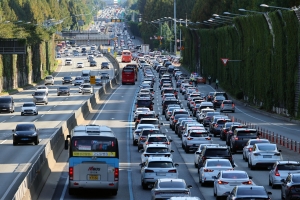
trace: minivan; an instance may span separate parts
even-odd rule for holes
[[[42,103],[46,105],[48,104],[48,96],[46,92],[44,91],[36,91],[32,94],[33,98],[33,101],[35,104]]]
[[[4,97],[0,97],[0,112],[6,112],[13,113],[14,111],[14,101],[12,96],[2,96]]]

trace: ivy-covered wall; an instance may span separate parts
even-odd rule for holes
[[[197,30],[197,34],[190,34],[196,30],[185,29],[183,32],[185,40],[185,44],[188,48],[185,49],[183,55],[183,64],[186,66],[193,66],[192,71],[196,69],[195,63],[200,55],[201,71],[203,76],[211,75],[213,79],[219,79],[221,87],[237,98],[242,99],[248,102],[268,111],[274,111],[274,108],[281,108],[286,109],[288,114],[292,116],[298,113],[295,102],[296,94],[296,85],[298,78],[298,71],[299,41],[298,37],[299,31],[299,23],[294,11],[281,11],[277,11],[268,13],[235,17],[232,24],[225,26],[207,29],[201,29]],[[194,48],[190,48],[190,45],[195,46],[198,39],[196,35],[200,36],[200,54],[196,55]],[[236,61],[229,61],[225,67],[221,61],[221,57]]]

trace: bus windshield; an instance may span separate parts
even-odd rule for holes
[[[118,157],[118,144],[116,139],[115,138],[107,137],[100,137],[102,138],[96,137],[77,137],[72,139],[71,150],[71,155],[73,156],[88,157]]]

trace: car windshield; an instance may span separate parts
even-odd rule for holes
[[[259,145],[258,148],[260,151],[272,151],[276,150],[276,146],[274,145]]]
[[[240,187],[239,189],[238,187],[237,194],[237,195],[246,196],[252,195],[257,196],[265,196],[267,195],[265,190],[263,188],[249,187],[245,187],[247,188]]]
[[[53,77],[46,77],[46,79],[53,79]]]
[[[293,170],[300,170],[300,164],[286,163],[288,164],[283,164],[277,165],[277,170],[290,170],[288,171]],[[296,177],[299,179],[300,177]],[[293,179],[295,177],[294,175]]]
[[[239,179],[249,178],[248,177],[246,173],[236,173],[232,172],[234,173],[224,173],[222,174],[222,178]]]
[[[223,161],[217,160],[219,161],[208,161],[207,163],[207,167],[231,167],[230,161],[229,160],[227,161]]]
[[[75,80],[83,80],[83,78],[81,77],[76,77]]]
[[[41,86],[37,87],[37,89],[46,89],[48,88],[44,86]]]
[[[137,106],[150,106],[152,104],[152,100],[138,100],[137,102]]]
[[[72,78],[70,77],[64,77],[64,80],[68,80]]]
[[[45,92],[35,92],[34,96],[45,96]]]
[[[11,103],[12,100],[9,98],[0,98],[0,103]]]
[[[83,88],[91,88],[91,85],[83,85]]]
[[[30,124],[28,125],[19,125],[21,124],[17,125],[16,130],[17,131],[35,131],[35,126]]]
[[[173,182],[169,181],[171,182],[160,182],[159,185],[160,188],[174,188],[185,189],[186,187],[185,183],[184,182],[180,182],[172,181]]]
[[[173,168],[173,164],[172,162],[162,161],[152,161],[154,162],[149,162],[148,164],[148,168]]]
[[[168,148],[154,148],[150,147],[152,148],[147,148],[146,153],[168,153],[168,151],[169,153]]]
[[[25,103],[24,102],[23,107],[35,107],[35,104],[33,103]]]

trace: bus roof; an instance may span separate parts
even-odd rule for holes
[[[81,125],[74,127],[74,129],[72,131],[71,137],[80,136],[102,136],[111,137],[115,137],[115,136],[112,130],[107,126],[100,125],[96,125],[90,124],[92,125]]]

